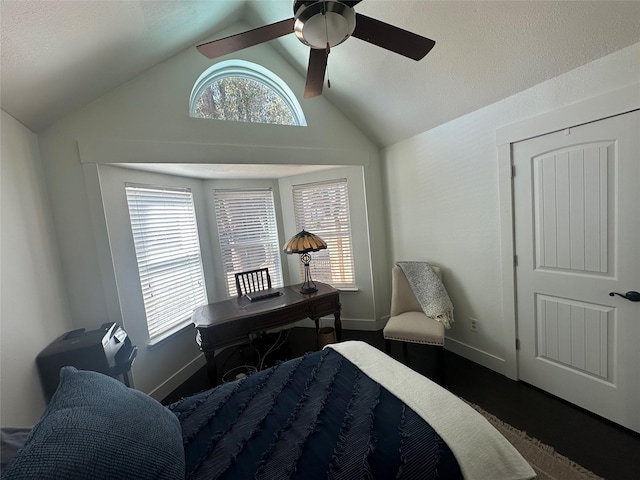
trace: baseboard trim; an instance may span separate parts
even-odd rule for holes
[[[447,337],[445,341],[445,349],[450,351],[467,359],[503,375],[506,375],[506,365],[505,360],[501,358],[472,346],[451,338]]]
[[[190,362],[149,393],[151,397],[159,401],[161,401],[169,395],[176,389],[179,387],[192,376],[201,368],[206,365],[204,354],[200,354]]]

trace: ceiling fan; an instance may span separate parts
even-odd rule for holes
[[[321,95],[329,52],[331,48],[342,43],[351,36],[394,52],[417,61],[423,58],[435,45],[435,41],[364,15],[357,14],[353,8],[362,0],[327,0],[323,1],[294,1],[294,17],[241,33],[206,43],[197,46],[198,51],[208,58],[212,59],[281,37],[293,32],[301,42],[310,47],[310,54],[304,94],[305,99]]]

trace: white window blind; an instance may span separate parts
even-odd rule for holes
[[[148,327],[150,343],[161,340],[190,322],[192,312],[197,307],[207,303],[198,235],[192,194],[190,190],[125,184],[126,192]]]
[[[346,178],[325,182],[293,186],[293,194],[294,212],[297,231],[304,229],[322,238],[327,244],[327,249],[311,253],[312,259],[310,266],[312,279],[329,284],[337,288],[355,288],[355,278],[353,252],[352,248],[348,190]]]
[[[217,223],[223,265],[229,297],[237,295],[235,283],[235,273],[268,267],[273,287],[279,287],[283,286],[280,251],[280,243],[278,237],[273,193],[271,189],[241,189],[239,190],[214,190],[214,205]]]

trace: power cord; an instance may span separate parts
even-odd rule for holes
[[[235,375],[229,379],[228,377],[230,373],[236,370],[244,369],[248,372],[254,373],[257,369],[257,367],[253,365],[246,363],[242,365],[235,367],[225,372],[224,369],[229,362],[232,357],[236,356],[236,354],[240,351],[241,359],[245,359],[244,350],[247,348],[251,348],[257,352],[259,362],[260,358],[260,354],[259,349],[256,348],[252,341],[247,344],[243,344],[235,346],[232,352],[228,354],[223,362],[219,368],[220,370],[224,372],[222,376],[222,381],[225,383],[229,381],[236,379],[240,374]]]
[[[258,369],[260,372],[263,368],[265,359],[271,352],[276,350],[285,344],[288,339],[291,329],[287,329],[286,332],[286,336],[282,339],[282,334],[284,330],[279,330],[278,337],[274,343],[267,351],[262,358],[261,362],[258,365]]]
[[[240,379],[250,375],[257,371],[256,367],[246,364],[245,365],[241,365],[233,368],[229,370],[223,375],[222,379],[223,383]],[[238,373],[234,375],[231,373],[238,371]]]
[[[225,383],[241,378],[259,371],[263,370],[268,355],[285,345],[290,335],[291,329],[280,330],[276,339],[272,345],[268,348],[266,352],[262,353],[263,349],[256,345],[259,336],[255,336],[250,339],[249,346],[254,349],[258,357],[257,361],[255,366],[247,363],[230,369],[222,374],[222,381]],[[224,368],[232,357],[239,351],[246,347],[246,345],[238,345],[235,349],[224,361],[219,370],[224,370]],[[231,375],[237,371],[238,373]]]

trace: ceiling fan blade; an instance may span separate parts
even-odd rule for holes
[[[196,47],[199,52],[208,58],[212,59],[272,40],[293,32],[295,19],[291,18],[286,20],[281,21],[251,30],[199,45]]]
[[[315,49],[311,48],[304,94],[304,98],[309,98],[321,95],[322,94],[324,79],[328,56],[328,52],[324,49]]]
[[[352,36],[367,42],[415,60],[420,60],[432,49],[435,44],[433,40],[366,16],[360,14],[356,14],[356,26]]]

